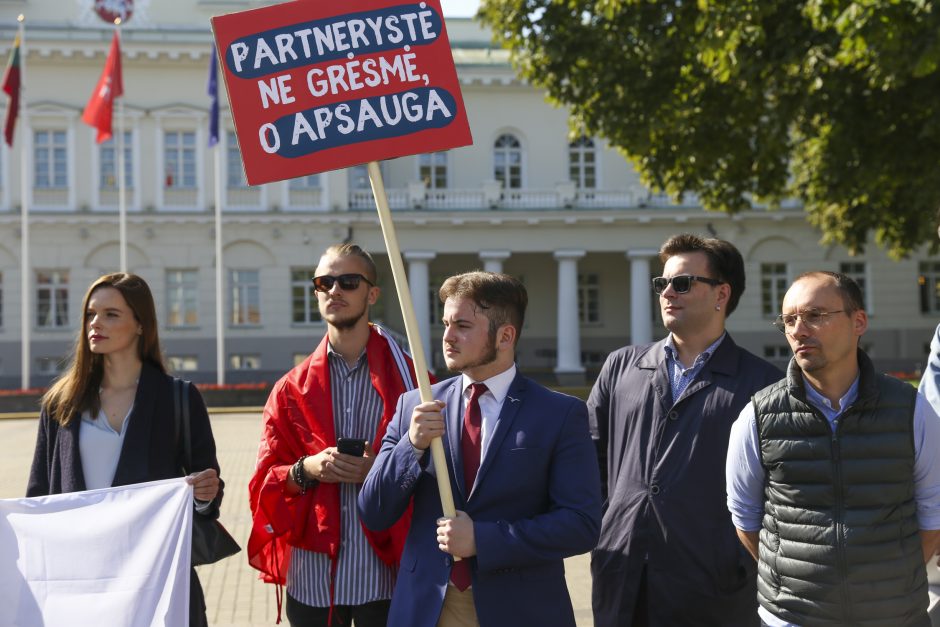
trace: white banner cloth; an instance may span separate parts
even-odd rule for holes
[[[32,498],[0,500],[0,625],[22,627],[115,627],[188,626],[190,579],[191,529],[193,510],[192,488],[182,478],[74,493]]]

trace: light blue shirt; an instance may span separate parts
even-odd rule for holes
[[[133,407],[132,405],[123,421],[120,432],[116,431],[110,424],[104,411],[100,409],[97,418],[93,418],[87,410],[81,413],[81,423],[79,427],[79,448],[83,475],[86,489],[90,490],[111,487],[119,460]]]
[[[760,531],[763,513],[765,472],[762,465],[753,403],[748,403],[740,413],[731,430],[726,467],[727,505],[735,527],[743,531]],[[913,421],[915,455],[913,473],[916,508],[919,527],[924,530],[940,529],[940,438],[940,418],[923,394],[917,393]],[[804,378],[807,401],[825,416],[833,430],[837,428],[840,415],[858,397],[858,377],[839,401],[839,409],[834,409],[828,399],[813,388]],[[778,618],[760,606],[758,612],[763,621],[773,627],[798,627]]]
[[[679,361],[678,354],[671,332],[664,346],[670,382],[673,405],[679,400],[682,394],[703,368],[718,347],[727,335],[724,331],[719,338],[698,355],[691,366],[687,368]]]
[[[940,325],[938,325],[931,342],[929,355],[927,365],[920,382],[919,391],[931,405],[936,412],[940,413]]]

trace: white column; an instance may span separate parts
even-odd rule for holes
[[[631,279],[630,294],[630,343],[635,345],[648,343],[652,341],[652,290],[650,280],[650,259],[659,253],[651,249],[638,249],[629,251],[625,254],[630,262]]]
[[[560,375],[571,374],[578,375],[584,373],[580,353],[580,327],[578,318],[577,261],[586,254],[584,250],[560,250],[553,254],[558,263],[558,296],[557,315],[558,319],[557,336],[557,359],[555,373]]]
[[[479,252],[479,256],[484,265],[483,269],[488,272],[497,273],[503,273],[503,262],[511,256],[511,252],[507,250],[483,250]]]
[[[431,358],[430,333],[429,268],[429,263],[436,257],[436,253],[431,251],[403,251],[403,257],[408,263],[408,281],[419,332],[424,348],[427,363],[432,367],[433,362]]]

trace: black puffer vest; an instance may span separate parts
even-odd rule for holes
[[[913,419],[916,391],[910,385],[876,373],[869,358],[859,350],[859,398],[839,416],[834,432],[823,414],[807,403],[802,375],[795,361],[791,360],[786,379],[757,393],[753,398],[763,467],[766,473],[764,526],[760,533],[758,596],[760,604],[775,616],[802,626],[929,626],[926,574],[916,516],[913,475],[914,458]]]

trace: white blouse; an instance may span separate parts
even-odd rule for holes
[[[97,418],[93,419],[87,410],[82,413],[79,435],[79,449],[86,489],[90,490],[111,487],[119,460],[133,405],[132,405],[124,419],[120,433],[115,431],[109,422],[103,410],[99,410]]]

